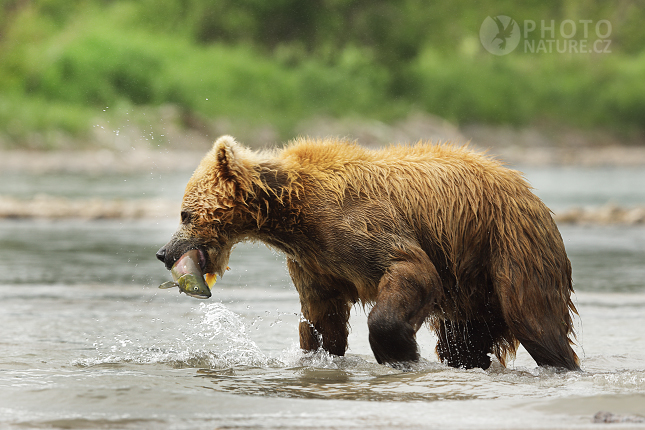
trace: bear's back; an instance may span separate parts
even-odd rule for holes
[[[291,143],[277,155],[287,168],[314,179],[317,184],[343,197],[346,192],[357,194],[365,193],[369,196],[386,195],[404,202],[414,194],[421,196],[436,195],[442,205],[450,204],[453,199],[479,204],[485,201],[495,203],[502,199],[521,197],[533,201],[538,200],[530,191],[530,187],[520,172],[508,168],[493,158],[464,146],[457,146],[449,143],[439,144],[418,143],[413,145],[393,145],[379,150],[370,150],[351,142],[335,139],[321,139],[317,140],[301,138]]]

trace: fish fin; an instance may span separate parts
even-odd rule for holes
[[[205,281],[210,290],[213,286],[215,284],[217,279],[217,275],[213,273],[208,273],[204,275],[204,277]]]
[[[171,281],[168,281],[164,283],[158,286],[160,287],[157,288],[163,289],[167,289],[175,287],[179,287],[179,284],[175,282]]]

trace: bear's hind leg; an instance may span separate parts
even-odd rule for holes
[[[561,321],[562,327],[554,327],[558,322],[553,319],[546,317],[543,322],[533,322],[525,321],[517,322],[511,325],[511,329],[516,337],[539,366],[549,366],[567,369],[568,370],[580,370],[577,357],[570,344],[567,334],[566,323]],[[536,325],[540,329],[534,329]]]
[[[570,299],[571,287],[570,266],[568,265],[560,272],[547,276],[539,272],[531,277],[518,270],[509,270],[510,276],[500,276],[496,289],[501,299],[501,305],[505,319],[512,334],[524,347],[539,366],[550,366],[573,370],[580,370],[578,359],[571,346],[569,335],[573,335],[573,324],[570,312],[577,312]]]
[[[376,302],[368,317],[369,337],[370,345],[378,363],[398,367],[408,362],[418,361],[419,355],[416,340],[416,333],[439,301],[441,290],[441,281],[435,268],[423,251],[419,250],[414,253],[410,252],[392,265],[383,276],[379,284]]]
[[[483,320],[458,321],[440,320],[435,323],[435,331],[438,338],[436,349],[437,354],[442,362],[452,367],[469,369],[474,368],[487,369],[491,363],[490,354],[495,352],[495,345],[500,341],[504,328],[500,324]]]

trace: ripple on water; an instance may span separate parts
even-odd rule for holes
[[[204,387],[215,391],[239,395],[292,398],[376,401],[427,401],[510,398],[539,398],[610,393],[639,392],[645,388],[645,372],[641,370],[627,370],[611,372],[564,372],[548,368],[529,367],[504,368],[495,359],[490,369],[453,369],[439,363],[423,360],[405,371],[378,365],[371,356],[349,354],[343,357],[332,356],[323,351],[305,353],[296,346],[282,351],[276,357],[266,356],[249,336],[243,318],[220,303],[199,305],[200,321],[180,332],[184,336],[171,343],[160,341],[155,345],[140,346],[117,335],[111,344],[97,347],[97,356],[76,360],[73,364],[80,367],[160,364],[174,368],[195,368],[197,376],[209,381]]]

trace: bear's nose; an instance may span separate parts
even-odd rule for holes
[[[156,254],[157,259],[165,263],[166,251],[165,247],[162,247]]]

